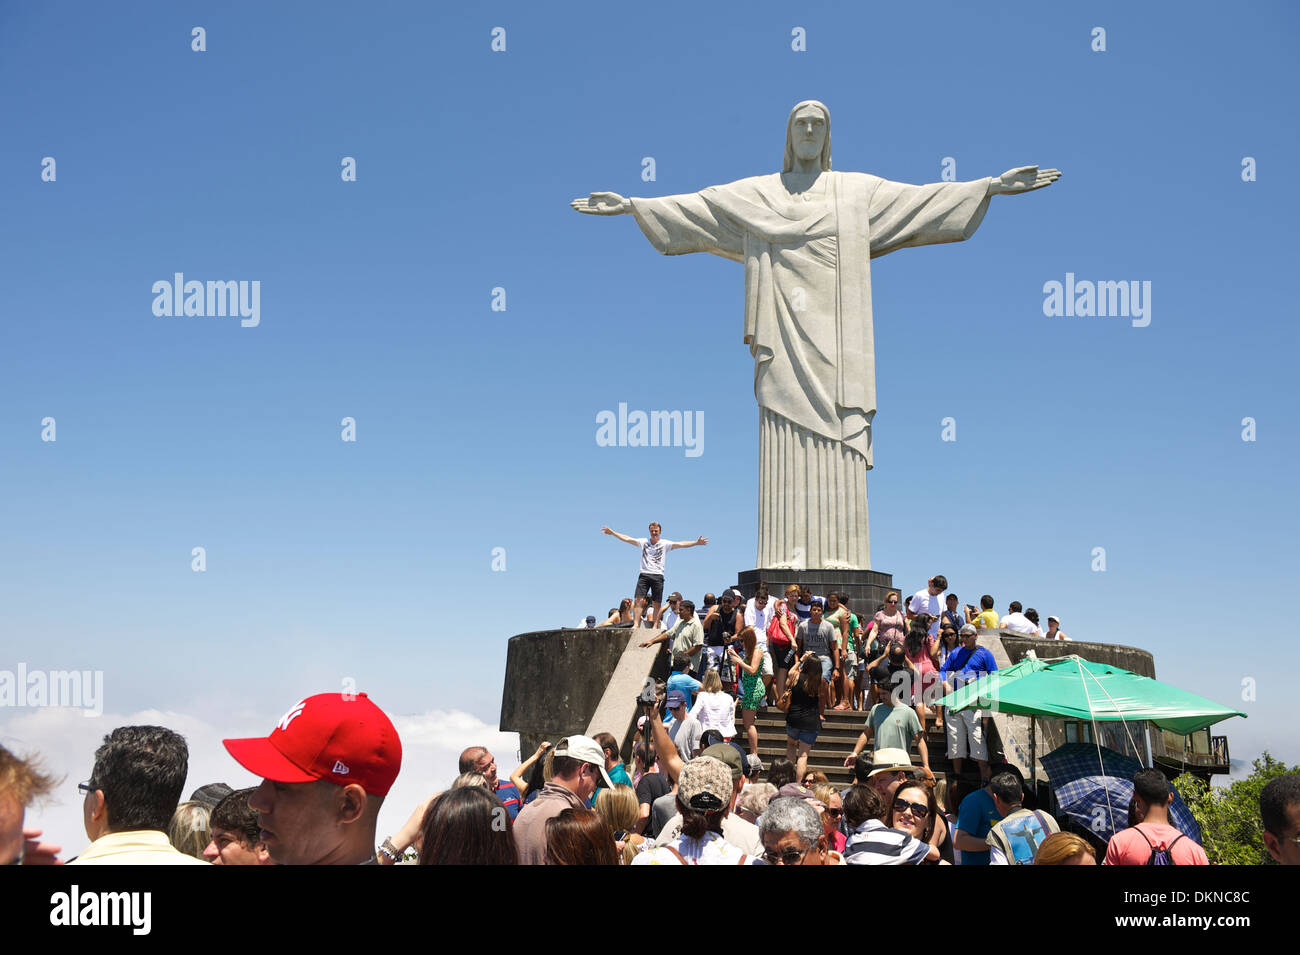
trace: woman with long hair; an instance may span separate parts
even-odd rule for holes
[[[608,618],[596,626],[600,627],[623,626],[627,626],[632,624],[632,609],[633,601],[629,598],[624,598],[621,602],[616,612],[612,610]]]
[[[518,854],[513,832],[513,823],[500,800],[482,786],[465,786],[447,791],[432,799],[421,827],[419,865],[518,865]]]
[[[765,774],[765,780],[778,790],[783,786],[796,781],[797,778],[793,761],[785,757],[776,757],[772,761]]]
[[[737,735],[734,723],[735,699],[724,691],[721,678],[717,670],[711,669],[704,674],[701,689],[689,714],[698,719],[703,730],[717,729],[726,740]]]
[[[765,653],[758,645],[754,627],[744,627],[739,635],[744,651],[744,658],[728,647],[727,656],[741,671],[740,687],[742,691],[741,700],[742,720],[751,755],[758,757],[758,732],[754,721],[760,703],[765,697],[766,690],[761,675]]]
[[[551,865],[620,865],[620,859],[612,833],[606,823],[595,811],[570,807],[546,821],[546,864]]]
[[[597,791],[594,808],[609,829],[622,863],[628,865],[644,843],[644,837],[632,831],[639,818],[639,803],[637,795],[631,787],[620,784],[612,788],[604,787]]]
[[[940,811],[933,789],[919,782],[905,782],[895,792],[885,821],[889,827],[908,833],[918,840],[937,847],[940,854],[939,864],[952,864],[952,848],[947,825]]]
[[[805,773],[808,755],[820,731],[825,709],[829,702],[827,681],[823,680],[821,662],[815,653],[808,652],[790,671],[791,684],[776,704],[786,714],[787,756],[796,766],[796,779],[802,779]]]
[[[845,847],[846,837],[839,827],[843,818],[843,805],[840,791],[830,784],[818,784],[813,787],[813,793],[817,800],[822,803],[824,808],[821,813],[821,817],[828,847],[842,853]]]

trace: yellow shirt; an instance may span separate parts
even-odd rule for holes
[[[996,610],[985,610],[976,615],[974,622],[975,626],[979,629],[998,629],[999,619]]]
[[[71,865],[201,865],[208,866],[208,862],[181,853],[171,845],[165,833],[157,830],[134,830],[108,833],[93,841],[78,857],[66,864]]]

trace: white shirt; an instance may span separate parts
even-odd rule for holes
[[[681,616],[670,608],[663,610],[661,618],[661,627],[666,630],[671,630],[673,626],[677,623]]]
[[[929,635],[933,637],[937,637],[946,599],[944,594],[930,595],[927,588],[919,591],[909,600],[908,609],[911,613],[916,614],[926,613],[934,618],[930,626]]]
[[[675,543],[662,538],[652,545],[647,538],[634,538],[641,551],[640,573],[660,576],[664,576],[664,566],[667,553]]]
[[[713,693],[701,691],[697,697],[689,715],[696,717],[705,730],[718,729],[724,737],[734,737],[736,733],[734,718],[736,702],[735,698],[723,691]]]
[[[1015,612],[1003,617],[1000,622],[1000,627],[1015,632],[1033,636],[1043,637],[1042,631],[1020,612]]]
[[[689,864],[710,865],[737,865],[743,863],[753,865],[755,861],[715,832],[706,832],[704,838],[697,840],[681,836],[670,843]],[[632,865],[680,865],[680,860],[664,846],[644,851],[633,858]]]
[[[760,857],[764,851],[758,827],[736,815],[734,811],[724,817],[721,825],[722,835],[727,842],[752,858]],[[679,812],[667,822],[655,841],[655,846],[660,847],[670,844],[677,845],[682,823],[682,817]]]
[[[756,598],[750,598],[747,603],[743,615],[744,624],[755,629],[757,647],[767,653],[767,628],[774,615],[776,601],[769,595],[763,608],[757,608]]]

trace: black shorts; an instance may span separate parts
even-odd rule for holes
[[[653,603],[662,604],[664,581],[663,575],[654,575],[641,573],[638,577],[634,596],[637,600],[645,597],[648,593],[651,597]]]

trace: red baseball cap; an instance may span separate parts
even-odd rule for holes
[[[223,739],[224,746],[239,764],[256,775],[280,783],[301,783],[324,779],[341,786],[356,782],[370,795],[385,797],[399,772],[401,763],[401,743],[391,720],[363,693],[352,694],[326,693],[302,699],[286,712],[267,738]]]

